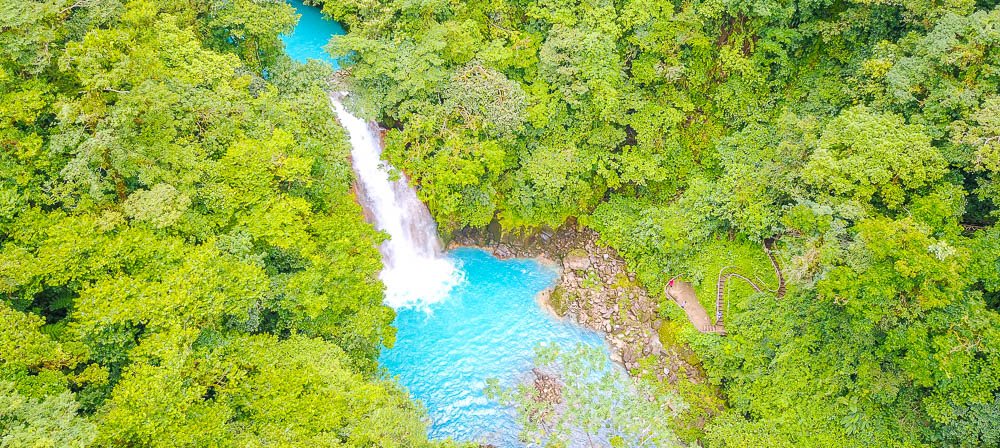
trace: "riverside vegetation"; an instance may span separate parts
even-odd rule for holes
[[[664,345],[682,346],[700,360],[710,385],[643,379],[641,392],[673,407],[662,413],[644,403],[615,413],[659,426],[600,420],[617,402],[572,407],[585,430],[604,433],[612,444],[685,442],[714,447],[771,446],[997,446],[1000,440],[1000,229],[995,227],[1000,193],[1000,8],[988,0],[815,0],[371,1],[327,1],[323,10],[349,30],[333,42],[358,108],[387,126],[385,157],[410,177],[444,232],[499,223],[507,230],[557,227],[574,217],[624,257],[637,282],[659,300]],[[423,412],[377,370],[379,347],[393,345],[392,310],[382,305],[377,233],[365,223],[352,197],[348,145],[322,90],[331,72],[322,64],[292,64],[277,38],[295,24],[294,10],[283,2],[259,0],[0,0],[0,446],[427,446]],[[674,276],[693,282],[705,308],[714,307],[716,275],[727,266],[773,281],[762,242],[772,237],[788,283],[782,299],[734,282],[727,291],[726,336],[702,334],[684,323],[682,312],[659,292]],[[714,398],[717,387],[726,406],[695,419],[668,418]],[[591,354],[542,353],[542,364],[566,357],[567,372],[582,371]],[[553,412],[509,390],[491,392],[524,411]],[[567,403],[580,403],[590,383],[566,378]],[[560,414],[550,426],[527,419],[529,429],[578,431]]]

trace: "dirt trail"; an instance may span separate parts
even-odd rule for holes
[[[706,311],[697,298],[692,284],[687,282],[679,281],[674,281],[672,286],[668,285],[665,289],[665,294],[681,307],[685,312],[690,322],[702,333],[725,334],[725,330],[723,325],[713,325]]]

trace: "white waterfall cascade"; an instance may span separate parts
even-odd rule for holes
[[[423,307],[445,299],[453,288],[462,281],[460,272],[452,261],[441,256],[442,250],[436,231],[436,225],[427,208],[418,198],[401,172],[394,181],[390,175],[392,167],[381,159],[382,146],[377,127],[357,117],[346,110],[341,100],[345,93],[335,93],[330,96],[333,108],[341,124],[348,132],[352,149],[352,164],[358,179],[358,199],[378,229],[387,233],[391,237],[380,246],[384,266],[380,278],[386,286],[385,304],[396,309],[413,306]]]

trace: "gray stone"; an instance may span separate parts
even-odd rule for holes
[[[591,261],[585,252],[581,250],[571,250],[565,257],[563,260],[564,268],[568,270],[588,270],[591,266]]]
[[[627,346],[623,349],[622,358],[627,365],[636,361],[637,357],[635,353],[631,347]]]
[[[552,233],[548,231],[544,230],[540,233],[540,236],[541,240],[547,243],[551,239],[552,235]]]

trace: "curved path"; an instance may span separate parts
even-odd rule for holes
[[[785,279],[772,249],[774,240],[770,238],[764,241],[764,249],[774,269],[778,284],[774,290],[762,286],[763,282],[759,280],[755,281],[745,276],[735,272],[726,272],[731,266],[724,267],[720,271],[717,281],[717,288],[714,321],[710,319],[706,311],[697,298],[693,286],[687,282],[676,281],[677,276],[669,281],[664,293],[681,307],[685,312],[690,322],[702,333],[721,334],[726,334],[723,322],[725,288],[728,281],[734,277],[745,281],[758,293],[766,291],[774,293],[777,299],[781,299],[786,293]]]

